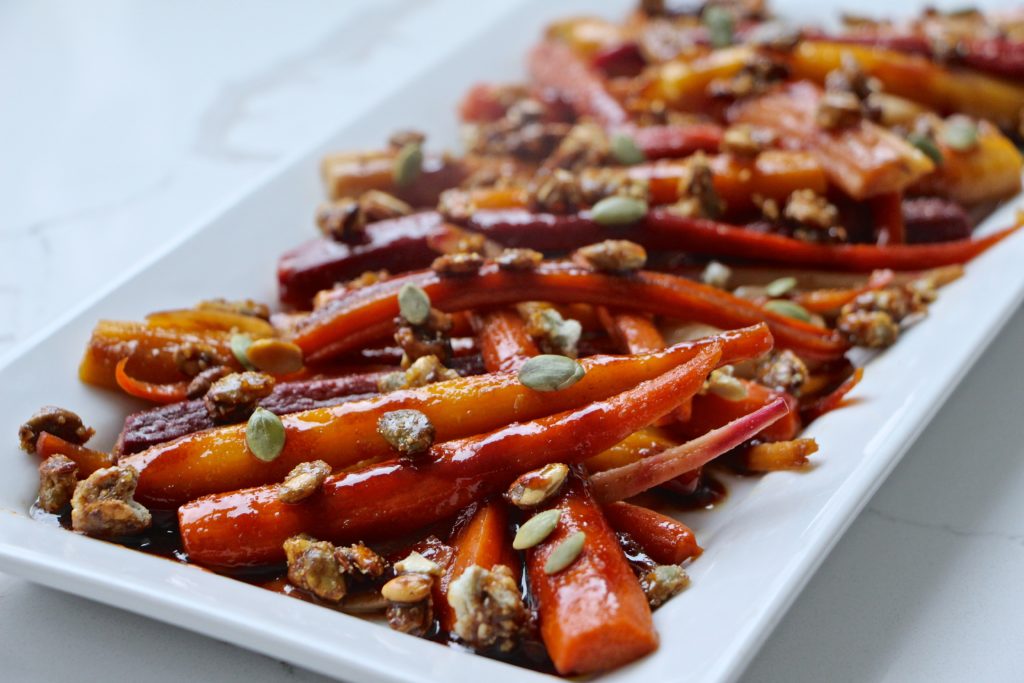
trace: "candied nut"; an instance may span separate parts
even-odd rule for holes
[[[516,479],[505,494],[510,503],[521,509],[527,509],[535,507],[548,500],[558,492],[569,474],[569,467],[562,463],[552,463],[541,468],[524,474]]]
[[[433,579],[428,575],[413,573],[408,573],[397,576],[384,584],[381,590],[382,596],[391,602],[404,604],[417,603],[424,600],[430,596],[433,583]]]
[[[176,366],[181,373],[189,377],[195,377],[207,369],[221,365],[222,361],[216,350],[208,344],[198,342],[187,342],[175,348],[173,358]]]
[[[896,322],[900,322],[910,316],[927,310],[923,300],[914,288],[906,287],[887,287],[880,289],[870,290],[860,294],[852,301],[846,304],[841,310],[840,315],[846,314],[854,311],[879,311],[887,313]]]
[[[338,242],[349,243],[358,243],[364,241],[365,233],[366,217],[363,212],[359,201],[353,198],[344,198],[339,200],[322,203],[318,208],[316,214],[316,224],[324,236]]]
[[[589,167],[601,165],[609,157],[610,151],[609,139],[603,128],[595,123],[580,123],[572,127],[549,158],[545,162],[545,167],[579,171]]]
[[[330,542],[316,540],[304,535],[299,535],[286,540],[283,545],[287,560],[288,578],[292,584],[324,600],[331,602],[338,602],[344,597],[347,591],[345,576],[340,565],[336,559],[334,546]]]
[[[396,603],[389,603],[386,612],[386,618],[390,627],[400,632],[416,636],[422,636],[428,633],[434,624],[432,602],[429,598],[414,604]]]
[[[577,320],[564,318],[558,310],[548,305],[542,304],[523,304],[520,308],[521,313],[525,313],[526,321],[526,331],[530,335],[537,338],[541,347],[544,352],[576,358],[578,354],[578,343],[582,334],[582,324]]]
[[[646,266],[647,256],[645,249],[636,243],[625,240],[606,240],[599,243],[585,246],[577,250],[576,254],[581,258],[591,267],[599,271],[623,273],[638,270]]]
[[[102,537],[115,537],[132,535],[142,532],[151,525],[152,519],[149,511],[133,499],[139,476],[138,471],[130,466],[121,465],[98,470],[76,485],[72,498],[72,528],[91,536]]]
[[[368,190],[359,197],[359,204],[364,219],[368,223],[397,218],[411,214],[413,210],[412,206],[395,196],[379,190]]]
[[[632,177],[621,169],[611,168],[587,168],[578,176],[577,183],[584,204],[595,205],[603,199],[610,197],[623,197],[637,200],[647,203],[650,198],[650,185],[647,179]]]
[[[642,575],[640,582],[651,608],[657,607],[676,595],[689,586],[690,581],[688,576],[679,565],[660,565]]]
[[[713,183],[714,175],[706,156],[702,153],[697,153],[688,159],[679,182],[679,195],[681,199],[675,206],[680,213],[695,217],[716,218],[724,212],[725,204],[716,191]],[[686,207],[689,199],[690,206]]]
[[[477,565],[471,565],[449,586],[448,601],[455,612],[456,621],[452,631],[466,644],[477,649],[495,647],[502,652],[511,651],[528,629],[530,621],[530,612],[526,607],[518,585],[510,568],[501,564],[493,566],[489,571]]]
[[[890,346],[897,340],[899,332],[899,326],[888,313],[877,311],[854,310],[840,315],[837,321],[837,328],[852,345],[870,348],[885,348]]]
[[[850,52],[844,52],[841,57],[841,63],[840,67],[831,71],[826,75],[825,85],[826,91],[852,93],[858,100],[863,101],[882,88],[880,82],[866,73],[857,59]]]
[[[723,78],[716,79],[710,82],[707,89],[710,96],[714,98],[725,99],[736,99],[764,93],[774,84],[786,79],[790,71],[784,62],[761,54],[756,54],[745,62],[741,69],[733,76],[727,79]]]
[[[746,124],[736,124],[726,129],[723,135],[721,147],[722,151],[741,157],[755,157],[772,146],[775,142],[775,136],[770,130],[759,128]]]
[[[69,442],[79,445],[85,444],[95,433],[93,429],[85,426],[79,416],[73,412],[59,407],[47,405],[41,408],[20,426],[18,434],[21,448],[27,452],[34,453],[39,434],[46,432]]]
[[[406,370],[389,373],[379,380],[378,387],[382,393],[403,389],[420,387],[437,382],[458,378],[459,374],[455,371],[445,367],[435,354],[418,357]]]
[[[758,363],[756,370],[756,378],[759,383],[770,388],[799,395],[801,389],[809,376],[809,371],[803,360],[791,350],[785,349],[770,354]]]
[[[576,178],[571,172],[557,168],[551,171],[539,173],[530,184],[528,189],[530,206],[535,210],[562,214],[571,213],[579,209],[583,202],[583,197]]]
[[[379,578],[385,571],[387,564],[385,559],[362,543],[357,543],[349,546],[337,547],[333,553],[343,572],[350,575],[358,573],[358,574],[371,579]]]
[[[442,276],[452,276],[471,275],[477,273],[484,263],[484,257],[478,253],[473,252],[469,253],[463,253],[445,254],[436,258],[432,263],[431,268],[437,273]]]
[[[214,382],[203,398],[208,412],[215,422],[224,423],[244,420],[254,411],[260,401],[272,393],[275,383],[274,378],[264,373],[247,371],[227,375]]]
[[[194,399],[203,397],[209,390],[214,382],[234,372],[229,366],[216,366],[202,371],[191,380],[187,387],[186,394],[189,399]]]
[[[331,466],[321,460],[315,460],[309,462],[301,463],[291,470],[278,490],[278,499],[286,503],[297,503],[316,493],[332,470]]]
[[[864,113],[860,99],[854,93],[843,91],[827,91],[822,96],[816,111],[816,123],[825,130],[836,130],[853,126],[860,122]]]
[[[433,356],[443,361],[451,357],[451,341],[443,331],[431,328],[430,323],[424,326],[412,326],[405,324],[399,324],[394,337],[396,342],[404,353],[403,366],[427,356]]]
[[[422,146],[426,139],[426,134],[420,131],[410,129],[395,131],[388,139],[388,146],[398,151],[409,144],[413,144]]]
[[[210,310],[237,314],[269,320],[270,316],[270,311],[267,305],[249,299],[239,300],[227,300],[223,298],[214,299],[201,301],[196,307],[197,310]]]
[[[420,453],[430,448],[433,443],[435,434],[434,426],[426,415],[416,410],[404,409],[384,413],[379,419],[377,425],[377,431],[390,445],[404,455],[412,455]]]
[[[494,259],[501,270],[525,271],[532,270],[539,266],[543,260],[543,254],[537,251],[526,248],[509,248],[504,250]]]
[[[802,189],[792,192],[788,199],[783,212],[784,218],[796,225],[823,232],[838,227],[839,217],[838,209],[825,198],[809,189]]]
[[[737,401],[746,398],[748,392],[745,384],[734,376],[734,370],[732,366],[726,365],[711,372],[705,384],[704,390],[730,401]]]
[[[78,465],[69,458],[61,454],[55,454],[48,458],[39,465],[39,490],[38,494],[39,506],[46,512],[57,513],[67,506],[70,502],[77,484]]]
[[[394,569],[397,574],[415,573],[434,576],[440,576],[443,572],[441,566],[416,551],[412,551],[405,559],[399,561],[394,564]]]
[[[246,351],[247,357],[251,364],[261,371],[276,375],[283,375],[298,371],[303,367],[303,354],[302,349],[293,343],[271,338],[264,338],[253,341]]]

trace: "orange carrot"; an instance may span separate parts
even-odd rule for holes
[[[796,408],[796,399],[787,393],[773,390],[754,382],[742,380],[747,388],[747,396],[739,400],[731,401],[709,392],[695,397],[692,402],[693,408],[691,419],[687,422],[680,425],[679,429],[684,438],[693,439],[766,405],[781,397],[785,399],[790,408],[789,413],[774,423],[760,434],[760,438],[771,441],[780,441],[794,439],[802,427],[799,414]]]
[[[561,511],[561,520],[553,533],[539,545],[527,551],[527,566],[530,583],[537,604],[541,636],[556,669],[561,675],[594,673],[615,668],[644,656],[657,648],[658,639],[646,597],[628,563],[615,535],[592,496],[584,479],[577,471],[571,477],[554,506]],[[545,567],[554,550],[576,533],[585,534],[582,552],[571,564],[557,572],[548,574]]]
[[[615,531],[628,533],[653,560],[661,564],[679,564],[691,558],[697,557],[703,552],[690,528],[676,520],[647,508],[622,502],[613,502],[604,506],[604,515]]]
[[[69,442],[47,432],[43,432],[39,435],[36,445],[36,452],[39,457],[44,460],[54,455],[59,454],[66,456],[78,465],[80,477],[86,477],[97,470],[113,466],[116,462],[112,455]]]
[[[498,309],[479,314],[473,314],[474,327],[477,328],[478,340],[485,367],[488,372],[497,372],[517,370],[526,359],[540,352],[527,332],[525,324],[517,310]]]
[[[125,368],[130,358],[124,357],[115,365],[115,378],[118,386],[126,393],[134,397],[144,399],[155,403],[166,404],[184,401],[187,397],[188,382],[178,382],[163,384],[151,383],[136,379],[128,375]]]

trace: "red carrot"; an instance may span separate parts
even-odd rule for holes
[[[703,551],[697,542],[693,532],[683,523],[647,508],[622,502],[615,502],[603,506],[605,516],[615,531],[628,533],[653,560],[661,564],[679,564],[691,558],[699,556]]]

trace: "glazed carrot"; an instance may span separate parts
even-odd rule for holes
[[[311,300],[319,291],[329,289],[337,283],[355,278],[367,271],[387,270],[397,272],[411,268],[428,267],[437,254],[430,246],[430,240],[442,238],[447,229],[440,215],[432,210],[399,218],[371,223],[366,230],[366,241],[351,245],[324,238],[313,239],[283,254],[278,261],[278,283],[282,302],[299,308],[309,308]]]
[[[809,82],[796,82],[777,92],[739,103],[730,110],[729,117],[732,122],[750,124],[773,130],[789,148],[805,150],[815,155],[831,182],[856,199],[863,199],[877,194],[901,191],[936,167],[926,155],[896,135],[868,121],[861,121],[854,126],[837,131],[824,130],[816,123],[816,109],[821,97],[820,89]]]
[[[270,463],[261,462],[249,452],[245,439],[245,425],[232,425],[201,431],[122,459],[141,473],[135,499],[150,507],[170,507],[203,495],[279,481],[296,465],[312,458],[323,460],[336,469],[347,468],[367,459],[391,457],[392,448],[377,432],[377,421],[382,414],[399,409],[417,409],[431,419],[439,442],[493,430],[514,421],[533,419],[606,398],[686,362],[717,342],[714,338],[673,347],[663,352],[635,357],[596,356],[581,361],[588,374],[574,386],[559,392],[536,392],[521,385],[513,372],[462,378],[415,389],[392,392],[375,398],[281,416],[287,436],[283,451]],[[771,335],[762,327],[725,334],[721,339],[727,359],[756,357],[771,347]]]
[[[536,601],[541,636],[556,670],[561,674],[587,674],[612,669],[635,660],[654,650],[659,645],[648,602],[622,551],[615,534],[591,494],[584,478],[577,471],[570,478],[554,506],[561,511],[561,519],[554,532],[539,545],[527,551],[526,563],[531,588]],[[573,562],[557,573],[548,574],[544,567],[555,548],[577,532],[585,534],[583,549]]]
[[[896,279],[895,273],[890,270],[878,270],[873,272],[868,280],[859,286],[846,288],[835,288],[815,289],[798,293],[793,297],[795,301],[811,313],[822,314],[833,314],[838,312],[842,307],[864,292],[885,287]]]
[[[98,451],[69,442],[47,432],[42,432],[39,436],[36,443],[36,452],[43,461],[53,455],[60,454],[66,456],[78,465],[80,478],[85,478],[97,470],[113,466],[117,462],[111,454]]]
[[[183,544],[191,560],[201,564],[224,567],[269,564],[283,558],[282,542],[302,531],[333,542],[371,541],[412,531],[449,516],[473,502],[504,490],[518,475],[552,462],[579,463],[672,410],[680,401],[698,391],[708,373],[720,360],[721,346],[713,341],[686,363],[611,397],[530,422],[511,424],[484,434],[437,444],[415,461],[396,459],[329,477],[318,493],[298,504],[280,502],[276,485],[207,496],[181,506],[178,515]]]
[[[523,319],[515,310],[497,309],[474,315],[474,326],[478,328],[478,339],[485,367],[490,372],[499,372],[517,370],[526,359],[540,352],[527,332]]]
[[[740,454],[740,460],[743,467],[749,472],[766,472],[804,468],[808,463],[807,457],[819,449],[814,439],[803,438],[786,441],[770,442],[753,445]]]
[[[693,56],[688,55],[674,59],[658,66],[653,72],[654,76],[647,84],[645,94],[650,98],[664,101],[694,112],[710,103],[709,86],[714,80],[727,79],[738,73],[757,53],[751,46],[740,45],[709,52],[701,52]]]
[[[599,307],[598,313],[607,332],[624,351],[631,354],[646,353],[659,350],[665,347],[664,339],[659,331],[649,316],[630,312],[610,311],[604,307]]]
[[[1024,86],[966,70],[953,70],[944,68],[924,58],[874,46],[864,46],[816,41],[802,41],[792,52],[790,64],[794,76],[822,83],[828,72],[841,66],[843,55],[848,54],[855,58],[864,72],[880,81],[885,92],[901,96],[924,104],[943,113],[956,112],[991,120],[1004,129],[1012,130],[1019,124],[1019,113],[1024,106]]]
[[[910,188],[913,193],[946,197],[966,206],[1001,200],[1015,195],[1021,190],[1021,173],[1024,158],[1014,143],[988,121],[975,122],[976,138],[975,144],[968,149],[954,149],[946,143],[944,133],[949,124],[947,120],[935,122],[936,131],[935,142],[943,157],[943,163],[935,172],[922,178]]]
[[[273,336],[275,331],[272,325],[264,319],[254,316],[213,309],[196,308],[164,311],[148,314],[144,320],[149,327],[171,328],[176,330],[200,332],[209,331],[238,332],[248,334],[254,338]]]
[[[597,473],[591,476],[595,497],[603,503],[624,500],[698,470],[709,462],[746,442],[788,413],[790,409],[784,399],[777,398],[772,401],[692,440],[654,455],[618,468]]]
[[[131,376],[144,381],[158,383],[168,383],[184,380],[174,359],[174,350],[188,343],[203,344],[212,348],[216,354],[219,362],[237,370],[242,369],[230,350],[230,333],[218,330],[195,331],[151,326],[143,323],[100,320],[96,325],[91,335],[79,367],[79,377],[83,382],[117,390],[116,369],[118,362],[125,358],[130,359],[125,369]]]
[[[519,557],[512,548],[509,533],[508,505],[500,498],[475,505],[469,515],[453,536],[451,542],[454,554],[438,584],[441,599],[435,601],[434,608],[443,632],[452,632],[455,622],[455,613],[447,601],[448,586],[462,575],[465,570],[474,564],[488,570],[499,563],[510,568],[518,579],[521,569]]]
[[[594,272],[568,263],[544,263],[535,270],[527,272],[504,271],[491,264],[485,265],[476,274],[445,278],[431,271],[415,272],[358,290],[326,310],[314,312],[294,334],[293,341],[303,349],[308,359],[329,358],[357,348],[367,340],[378,338],[390,330],[398,310],[396,293],[406,283],[418,285],[428,294],[434,306],[442,310],[451,311],[529,301],[571,302],[613,306],[702,322],[721,328],[732,328],[764,322],[768,324],[779,346],[796,350],[801,356],[829,359],[841,357],[848,347],[834,332],[764,310],[752,303],[723,291],[668,274],[643,271],[625,277]]]
[[[405,187],[395,187],[394,172],[397,150],[388,149],[379,151],[329,154],[321,160],[321,175],[328,198],[356,197],[369,190],[378,190],[391,193],[415,207],[434,206],[441,191],[460,184],[469,171],[463,162],[444,155],[426,154],[423,161],[422,171],[412,183]]]
[[[787,393],[769,389],[755,382],[741,380],[747,388],[747,396],[739,400],[731,401],[710,392],[694,397],[691,419],[677,428],[682,437],[690,439],[695,438],[774,401],[782,397],[791,409],[787,416],[779,420],[761,434],[761,438],[772,441],[780,441],[795,438],[802,426],[797,408],[796,399]]]
[[[861,380],[863,376],[863,368],[858,368],[835,389],[828,394],[817,399],[811,404],[801,408],[801,415],[804,421],[808,423],[841,406],[845,397]]]
[[[901,244],[907,241],[904,223],[903,210],[903,198],[902,193],[894,192],[880,194],[870,198],[869,205],[871,209],[876,243],[883,246],[888,245]]]
[[[588,459],[585,463],[589,472],[597,472],[615,468],[635,461],[675,446],[679,443],[667,430],[659,427],[646,427],[635,432],[610,448]]]
[[[606,518],[615,531],[628,533],[643,549],[651,558],[660,564],[678,564],[700,555],[702,551],[691,529],[681,522],[647,508],[622,502],[614,502],[602,507]]]
[[[166,404],[184,401],[187,397],[188,382],[183,381],[163,384],[151,383],[136,379],[128,375],[125,368],[130,359],[126,357],[120,360],[115,367],[115,379],[118,385],[123,391],[131,396],[160,404]]]

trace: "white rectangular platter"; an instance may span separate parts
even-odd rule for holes
[[[600,9],[600,13],[620,17],[630,3],[583,0],[548,4],[536,0],[517,3],[498,23],[476,36],[437,36],[457,47],[413,77],[396,75],[396,95],[315,148],[295,158],[204,221],[185,230],[177,243],[127,274],[119,284],[30,341],[0,368],[0,450],[4,455],[0,491],[0,569],[46,585],[147,615],[350,681],[541,681],[549,677],[393,632],[388,629],[209,573],[39,524],[26,517],[37,487],[35,463],[17,451],[14,436],[18,423],[40,405],[56,402],[80,413],[99,430],[97,442],[109,447],[130,404],[113,394],[80,385],[75,369],[93,324],[99,318],[136,319],[153,310],[187,305],[211,296],[275,299],[274,265],[279,253],[312,235],[311,215],[320,193],[316,162],[325,151],[376,146],[394,129],[411,125],[429,131],[432,143],[456,143],[454,105],[467,86],[479,80],[512,80],[521,76],[524,53],[550,18]],[[851,405],[816,422],[810,431],[822,447],[810,472],[774,474],[730,484],[730,497],[718,510],[687,515],[707,551],[691,568],[693,587],[655,613],[663,646],[652,656],[602,678],[608,681],[733,681],[838,538],[1024,297],[1024,236],[1017,235],[970,264],[967,277],[944,290],[928,319],[907,332],[896,347],[872,361]],[[780,4],[803,22],[834,15],[840,7],[830,2],[816,2],[813,16],[793,2]],[[989,219],[981,232],[1008,225],[1015,207],[1007,206]]]

